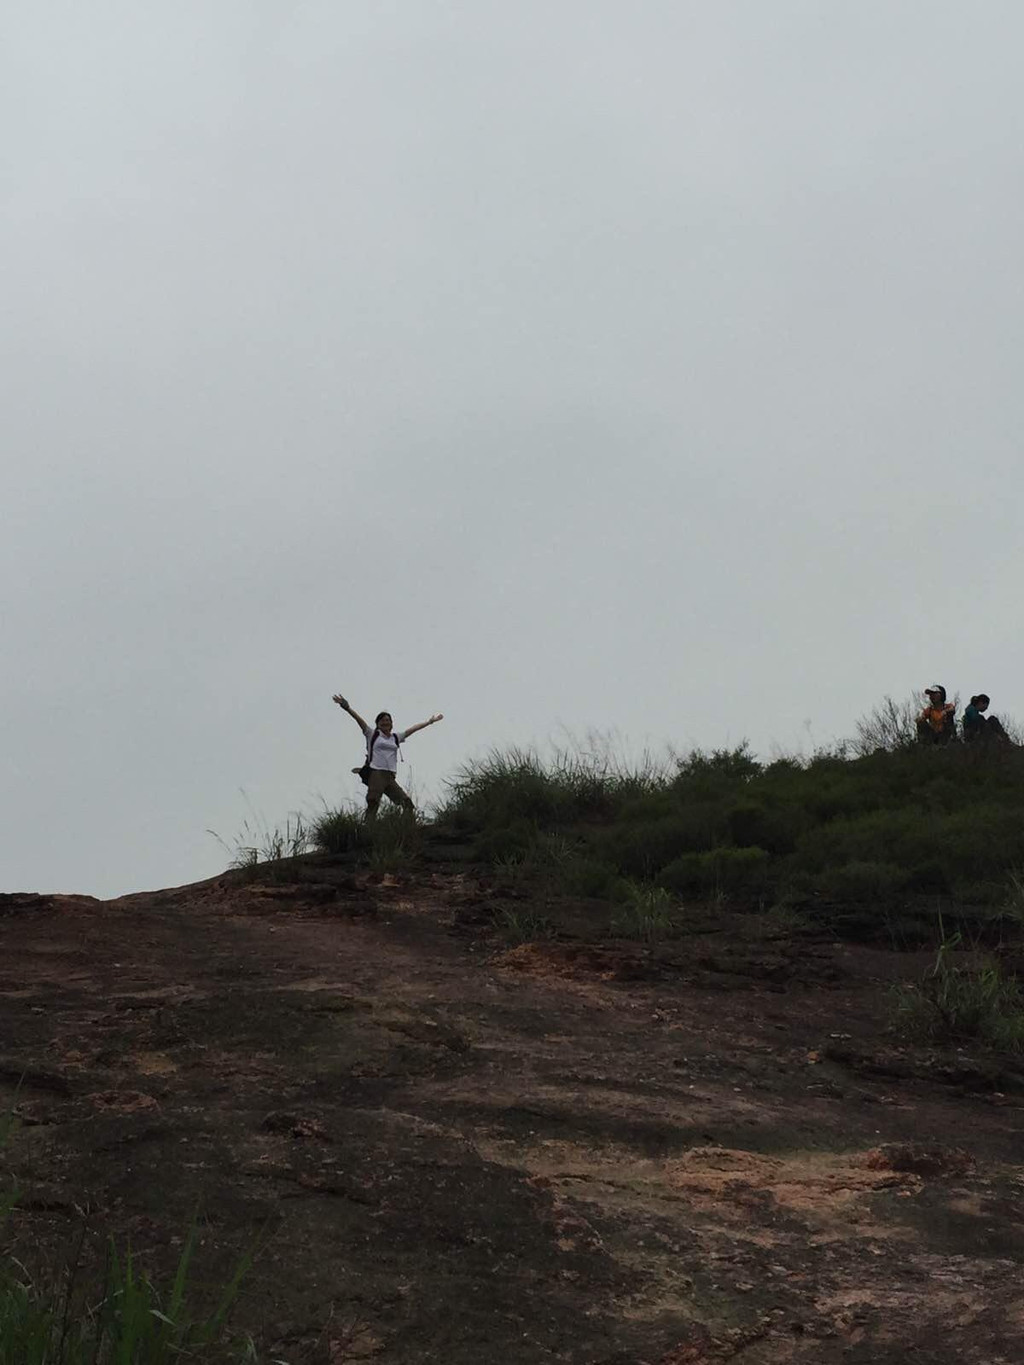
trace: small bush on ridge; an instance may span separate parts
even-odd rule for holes
[[[337,854],[352,852],[364,843],[364,823],[360,813],[350,808],[331,810],[325,807],[320,815],[313,819],[310,835],[312,847],[318,852]]]

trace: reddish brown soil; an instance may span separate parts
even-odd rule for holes
[[[103,903],[81,898],[0,896],[0,1103],[22,1119],[0,1160],[18,1177],[22,1202],[11,1231],[26,1254],[55,1257],[83,1224],[128,1239],[144,1258],[166,1263],[200,1204],[206,1272],[222,1275],[257,1238],[262,1245],[238,1314],[285,1361],[539,1365],[680,1365],[859,1362],[863,1365],[1018,1362],[1024,1358],[1024,1165],[1024,1077],[989,1059],[900,1048],[885,1030],[891,982],[920,972],[923,959],[822,941],[765,917],[734,918],[653,952],[631,943],[542,941],[513,947],[492,928],[497,893],[468,873],[426,870],[380,883],[328,859],[306,859],[289,884],[245,885],[236,877]]]

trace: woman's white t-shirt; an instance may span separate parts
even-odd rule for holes
[[[370,743],[375,727],[366,725],[364,732],[367,743],[368,764],[374,770],[397,772],[398,754],[398,744],[406,740],[408,732],[404,731],[386,735],[382,732],[378,734],[376,740],[373,744],[372,759],[370,755]]]

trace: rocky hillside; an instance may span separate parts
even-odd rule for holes
[[[102,902],[72,897],[0,896],[0,1105],[18,1118],[0,1160],[20,1191],[6,1249],[54,1264],[78,1238],[112,1234],[154,1265],[170,1264],[198,1206],[203,1274],[216,1279],[259,1244],[234,1317],[260,1341],[264,1360],[524,1365],[709,1365],[713,1362],[1008,1365],[1024,1356],[1020,1279],[1024,1250],[1024,1068],[991,1053],[908,1045],[890,1030],[894,983],[919,980],[931,955],[834,941],[827,931],[778,913],[731,913],[705,905],[665,940],[573,931],[571,914],[554,929],[530,893],[436,853],[397,874],[372,873],[347,857],[312,856],[183,888]]]

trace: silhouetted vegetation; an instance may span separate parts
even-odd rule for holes
[[[926,752],[907,739],[904,717],[886,714],[862,725],[863,744],[811,756],[759,762],[746,747],[689,754],[668,766],[644,765],[635,771],[591,756],[556,754],[549,763],[530,751],[495,752],[463,768],[453,780],[438,823],[472,841],[479,857],[521,877],[531,875],[563,893],[625,901],[624,882],[691,900],[717,901],[742,909],[782,904],[807,915],[855,922],[861,932],[912,929],[915,920],[933,927],[937,909],[991,928],[1021,919],[1020,869],[1024,868],[1024,751],[1011,747],[979,753],[967,745]],[[881,727],[889,736],[889,748],[867,745]]]

